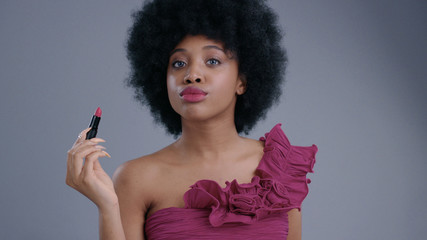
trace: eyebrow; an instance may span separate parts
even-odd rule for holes
[[[224,49],[221,48],[217,46],[213,45],[206,45],[208,46],[204,46],[202,49],[204,50],[209,49],[216,49],[221,51],[225,53]],[[187,50],[182,48],[176,48],[178,49],[174,49],[173,52],[172,50],[169,56],[172,56],[174,53],[179,52],[187,52]]]
[[[221,49],[220,47],[213,45],[208,45],[204,47],[201,49],[205,49],[203,50],[208,49],[216,49],[221,51],[225,53],[224,49]]]

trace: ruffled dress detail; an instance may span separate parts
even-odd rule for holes
[[[313,172],[313,168],[315,161],[315,155],[317,151],[317,146],[313,145],[310,147],[298,147],[292,146],[278,124],[260,140],[265,142],[264,155],[256,171],[257,176],[253,177],[251,183],[242,184],[238,184],[236,180],[231,182],[226,182],[226,187],[222,188],[217,182],[210,180],[201,180],[192,185],[190,190],[186,192],[184,196],[185,208],[208,209],[212,209],[208,219],[211,225],[215,227],[221,226],[225,223],[238,222],[247,224],[251,224],[277,212],[285,211],[286,212],[296,207],[300,210],[302,201],[308,194],[308,184],[310,180],[306,178],[307,172]]]
[[[292,146],[281,128],[281,124],[277,124],[265,137],[261,137],[259,141],[265,141],[264,154],[256,170],[256,174],[249,183],[240,184],[235,180],[226,183],[226,187],[222,188],[218,183],[212,180],[198,180],[184,195],[185,208],[169,208],[160,210],[149,217],[146,222],[145,231],[148,239],[172,239],[172,235],[176,237],[190,239],[195,236],[191,224],[198,227],[194,231],[203,231],[203,235],[199,235],[198,239],[224,239],[238,239],[246,234],[251,237],[258,235],[256,239],[281,239],[286,238],[288,230],[287,212],[292,209],[301,209],[301,205],[308,193],[308,184],[311,180],[306,178],[306,174],[313,171],[313,167],[316,161],[315,156],[318,149],[316,145],[306,147]],[[159,237],[159,231],[166,226],[160,227],[161,221],[152,221],[158,216],[167,218],[179,212],[186,216],[176,217],[182,222],[176,226],[170,225],[165,238]],[[270,235],[264,231],[268,228],[278,230]],[[207,218],[206,220],[196,222],[195,224],[194,219]],[[168,220],[164,218],[163,224],[170,224]],[[150,238],[151,232],[158,237]],[[236,238],[231,237],[237,230]],[[283,236],[278,238],[275,236]],[[184,227],[183,222],[186,222]]]

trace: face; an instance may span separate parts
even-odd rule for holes
[[[244,83],[239,75],[237,59],[229,52],[225,50],[223,44],[220,42],[208,39],[204,36],[196,35],[198,36],[187,36],[179,43],[171,53],[167,71],[167,84],[169,100],[174,110],[181,116],[183,120],[207,120],[219,117],[234,117],[234,111],[237,95],[243,94],[245,89]]]

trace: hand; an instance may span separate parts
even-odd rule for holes
[[[98,208],[108,208],[118,203],[118,199],[114,189],[113,183],[111,179],[108,175],[102,168],[99,162],[98,158],[107,156],[110,157],[108,153],[103,150],[106,148],[97,144],[106,141],[100,138],[93,138],[89,140],[85,140],[86,133],[91,129],[89,127],[81,132],[73,146],[68,152],[67,167],[66,184],[75,189],[87,197],[96,204]]]

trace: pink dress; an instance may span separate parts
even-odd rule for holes
[[[316,145],[304,147],[291,145],[281,128],[281,124],[277,124],[270,132],[265,134],[260,140],[265,142],[264,154],[256,170],[256,174],[249,183],[238,184],[236,180],[226,183],[226,187],[222,188],[217,182],[210,180],[201,180],[196,182],[184,195],[185,208],[172,207],[159,210],[146,219],[145,226],[146,239],[234,239],[287,239],[288,223],[287,212],[295,208],[300,209],[302,202],[308,193],[308,184],[311,180],[306,178],[306,174],[313,171],[317,149]]]

